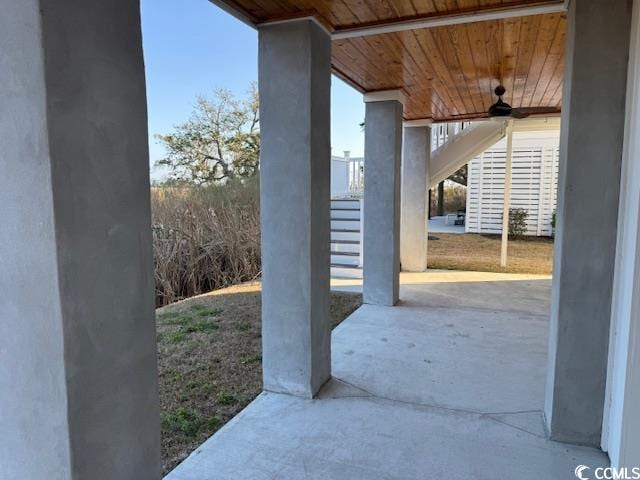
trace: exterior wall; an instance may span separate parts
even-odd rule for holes
[[[527,235],[548,236],[552,234],[551,223],[557,200],[559,145],[559,131],[548,132],[526,132],[514,133],[514,145],[512,165],[511,208],[524,208],[529,214],[527,221]],[[469,163],[467,197],[467,213],[465,231],[469,233],[502,234],[502,210],[503,206],[506,151],[506,140],[502,140]]]
[[[625,140],[623,158],[615,273],[612,300],[612,308],[605,413],[603,425],[602,449],[608,451],[613,467],[632,467],[640,465],[640,370],[640,82],[640,1],[636,0],[634,6],[627,97]]]

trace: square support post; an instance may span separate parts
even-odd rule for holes
[[[303,19],[259,27],[259,77],[261,132],[261,212],[263,281],[262,304],[263,377],[264,389],[311,398],[330,377],[330,326],[329,322],[330,278],[330,69],[331,43],[329,34],[313,20]]]
[[[401,266],[404,271],[420,272],[427,269],[427,200],[427,194],[429,182],[429,167],[431,134],[430,121],[412,121],[404,123],[404,135],[402,156],[401,193],[401,239],[400,244]]]
[[[366,161],[364,199],[364,262],[363,301],[370,304],[394,306],[399,298],[400,244],[400,192],[403,98],[398,90],[365,95],[366,108],[365,121],[365,157]]]
[[[160,423],[157,375],[147,119],[139,2],[122,0],[44,1],[40,0],[1,1],[0,25],[0,164],[3,170],[0,179],[0,288],[5,294],[0,297],[0,412],[3,439],[0,443],[0,477],[8,479],[115,480],[158,480],[161,476],[160,453]]]
[[[557,236],[555,242],[551,316],[549,342],[549,360],[545,410],[547,426],[552,439],[577,444],[600,445],[607,365],[607,356],[616,243],[616,232],[625,113],[625,101],[631,10],[631,1],[573,0],[569,11],[562,113]]]

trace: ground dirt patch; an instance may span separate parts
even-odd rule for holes
[[[553,239],[545,237],[526,237],[521,240],[510,240],[508,246],[508,265],[505,269],[500,266],[500,252],[501,240],[499,235],[459,234],[435,233],[437,239],[430,239],[428,243],[428,268],[438,269],[462,270],[496,272],[540,274],[552,274]]]
[[[157,335],[162,432],[162,454],[163,470],[165,475],[200,444],[228,421],[256,397],[262,389],[261,360],[260,284],[252,283],[220,290],[186,300],[157,310]],[[361,294],[331,293],[331,317],[332,327],[336,326],[361,304]]]

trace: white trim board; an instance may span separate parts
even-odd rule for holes
[[[375,25],[341,29],[331,32],[315,17],[294,18],[280,21],[266,22],[265,24],[280,23],[286,21],[293,21],[305,18],[312,18],[326,30],[334,40],[368,36],[416,29],[429,28],[509,18],[567,12],[569,0],[563,2],[541,5],[524,5],[473,12],[469,12],[462,14],[451,14],[412,20],[393,20],[386,23]],[[230,5],[223,0],[209,0],[214,4],[239,20],[253,28],[258,28],[261,24],[256,24],[250,17],[238,8]]]
[[[365,103],[385,101],[396,101],[400,103],[404,106],[406,103],[406,96],[404,92],[400,89],[394,89],[392,90],[388,90],[376,91],[370,92],[363,94],[363,100]]]
[[[394,21],[384,24],[337,30],[333,32],[332,39],[336,40],[398,32],[417,29],[430,28],[510,18],[565,12],[567,8],[564,2],[543,5],[514,6],[514,7],[457,14],[445,15],[421,19],[405,21]]]

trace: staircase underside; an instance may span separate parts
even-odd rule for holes
[[[505,137],[505,123],[503,119],[494,121],[477,122],[453,136],[445,143],[431,154],[429,166],[429,176],[430,188],[434,188],[437,184],[446,179],[477,156]]]

